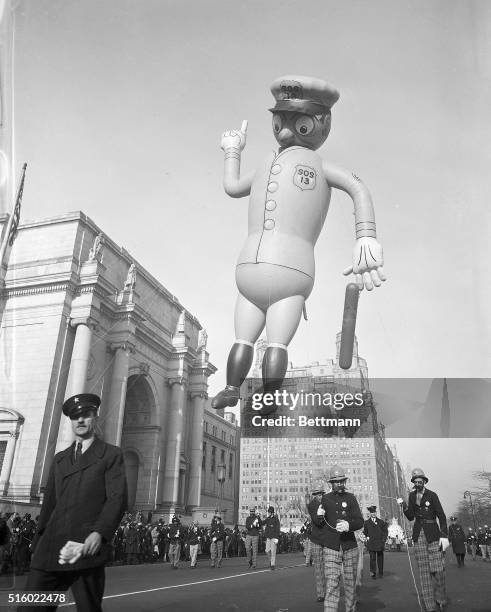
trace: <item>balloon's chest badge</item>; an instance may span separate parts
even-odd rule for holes
[[[301,165],[297,165],[294,172],[293,181],[296,186],[303,190],[311,190],[315,189],[316,183],[316,171],[312,167]]]

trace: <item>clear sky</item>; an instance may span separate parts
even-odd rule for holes
[[[243,155],[243,171],[253,170],[276,144],[271,129],[271,81],[282,74],[304,74],[327,79],[342,93],[334,108],[332,133],[319,152],[326,159],[354,171],[369,186],[375,206],[379,238],[384,247],[388,280],[383,287],[361,296],[357,329],[360,352],[367,360],[371,377],[487,377],[491,355],[489,255],[491,172],[491,4],[485,1],[314,0],[306,4],[298,0],[231,2],[227,0],[18,0],[15,12],[15,148],[17,169],[28,161],[22,216],[24,220],[82,209],[109,236],[123,246],[197,317],[208,332],[208,347],[213,363],[220,369],[211,381],[211,394],[223,386],[226,357],[233,338],[234,264],[246,233],[247,199],[231,200],[222,189],[223,154],[219,147],[221,133],[249,120],[248,143]],[[336,332],[340,329],[346,278],[340,273],[350,262],[355,230],[350,199],[340,192],[334,193],[327,221],[316,248],[317,282],[307,305],[310,321],[302,323],[290,347],[290,359],[297,365],[334,356]]]

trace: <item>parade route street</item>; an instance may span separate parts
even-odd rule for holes
[[[208,559],[201,559],[196,570],[190,570],[188,564],[182,563],[178,570],[172,570],[169,563],[110,567],[106,571],[105,612],[323,612],[323,603],[317,603],[314,591],[313,568],[304,566],[304,557],[299,554],[278,554],[276,571],[269,571],[267,557],[259,554],[257,570],[248,570],[246,558],[224,559],[222,568],[210,569]],[[360,612],[418,612],[419,608],[406,552],[387,552],[385,556],[386,573],[383,579],[371,580],[368,569],[368,554],[364,555],[364,582],[361,592]],[[454,555],[447,554],[447,587],[450,603],[447,612],[491,612],[491,563],[480,560],[474,561],[467,555],[465,568],[457,568]],[[67,611],[76,609],[72,604],[58,608]],[[417,578],[417,566],[411,552],[415,574]],[[344,606],[340,606],[340,612],[344,612]]]

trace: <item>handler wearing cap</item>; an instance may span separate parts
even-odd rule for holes
[[[376,511],[377,509],[375,505],[370,505],[367,509],[371,516],[365,521],[363,533],[365,537],[366,544],[370,557],[370,573],[372,578],[376,579],[378,567],[378,577],[383,577],[384,569],[384,549],[388,534],[388,526],[386,522],[377,517]]]
[[[237,262],[236,281],[239,292],[235,309],[235,342],[230,351],[227,364],[227,387],[212,400],[212,407],[218,409],[237,404],[239,397],[239,389],[252,364],[255,343],[266,325],[268,346],[262,364],[264,392],[271,393],[281,386],[288,364],[287,348],[296,331],[307,299],[312,291],[315,274],[314,247],[325,221],[329,206],[332,188],[340,189],[350,196],[354,204],[356,240],[351,265],[344,274],[354,273],[358,287],[372,289],[384,280],[382,248],[376,238],[375,217],[370,193],[361,180],[351,172],[323,161],[316,151],[327,139],[331,126],[331,109],[339,97],[339,92],[326,81],[313,77],[289,75],[274,80],[271,88],[276,104],[271,110],[273,133],[280,147],[269,155],[255,173],[240,177],[241,151],[245,148],[247,121],[240,130],[224,132],[220,145],[225,153],[224,186],[226,193],[234,198],[249,195],[248,235]]]
[[[325,531],[324,564],[324,569],[326,584],[326,594],[324,602],[324,612],[337,612],[339,607],[341,570],[343,577],[345,596],[345,612],[354,612],[356,607],[355,590],[358,561],[358,547],[354,532],[363,526],[363,518],[356,497],[345,490],[347,478],[344,469],[335,464],[330,471],[329,481],[332,487],[332,491],[324,495],[313,519],[314,523]]]
[[[443,551],[449,546],[446,517],[437,494],[425,487],[428,480],[421,468],[415,468],[412,472],[411,481],[414,485],[414,489],[409,495],[407,504],[401,497],[397,501],[401,505],[407,519],[411,521],[415,520],[412,536],[417,561],[419,568],[423,599],[428,612],[445,611],[446,601],[445,568]]]
[[[309,513],[312,521],[311,535],[310,536],[312,550],[314,570],[315,588],[318,602],[324,602],[326,590],[326,583],[324,571],[324,547],[326,543],[325,535],[328,533],[323,524],[319,526],[314,519],[315,518],[323,496],[325,492],[321,486],[314,488],[311,494],[312,498],[307,507]]]
[[[275,566],[277,546],[280,536],[280,522],[273,506],[268,506],[268,516],[263,520],[264,536],[266,540],[265,552],[270,556],[270,569],[274,571]]]
[[[106,443],[94,435],[100,399],[97,395],[84,393],[70,397],[63,405],[63,413],[70,419],[75,440],[71,446],[55,455],[49,474],[36,533],[32,545],[31,570],[25,587],[25,591],[65,591],[70,587],[79,612],[97,612],[101,610],[105,581],[104,565],[110,558],[110,543],[127,506],[127,487],[123,455],[118,447]],[[35,607],[31,610],[54,610],[57,606]],[[66,546],[68,541],[75,543],[71,548]]]

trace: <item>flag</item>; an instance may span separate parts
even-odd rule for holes
[[[440,424],[441,432],[442,437],[449,437],[450,427],[450,416],[449,401],[447,383],[446,378],[444,378],[443,385],[442,399],[441,418]]]
[[[20,214],[26,170],[28,164],[24,163],[22,171],[21,179],[18,190],[14,209],[12,215],[12,219],[7,240],[8,246],[12,246],[17,234],[20,220]]]

